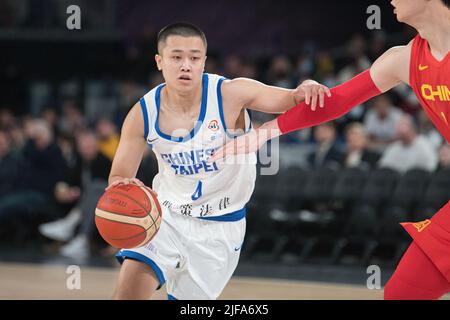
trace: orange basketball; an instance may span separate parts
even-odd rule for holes
[[[160,205],[155,194],[150,188],[142,187],[132,184],[120,185],[107,189],[98,202],[95,212],[95,223],[100,234],[106,242],[115,247],[127,249],[143,246],[149,242],[156,234],[160,227],[162,219],[162,213]]]

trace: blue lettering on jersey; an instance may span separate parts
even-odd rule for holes
[[[218,167],[216,163],[209,164],[205,161],[214,153],[215,149],[207,149],[205,150],[201,149],[199,150],[193,150],[189,152],[183,152],[167,154],[161,154],[162,159],[169,164],[174,171],[176,175],[191,175],[198,174],[202,172],[210,172],[219,171]]]

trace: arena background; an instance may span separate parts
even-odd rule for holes
[[[253,78],[268,84],[292,88],[305,79],[312,78],[331,87],[343,82],[365,69],[389,47],[408,43],[416,35],[411,29],[397,22],[388,1],[267,1],[205,1],[130,1],[0,0],[0,299],[108,299],[112,294],[118,269],[113,250],[102,241],[93,224],[93,212],[84,212],[80,203],[92,202],[106,180],[123,119],[130,108],[147,91],[162,81],[154,62],[156,33],[164,26],[175,21],[190,21],[204,30],[208,40],[207,72],[222,74],[230,78],[241,76]],[[282,137],[279,151],[280,169],[276,176],[258,176],[255,193],[248,207],[248,227],[240,264],[222,299],[381,299],[384,285],[410,241],[397,222],[422,219],[430,216],[448,200],[450,191],[450,150],[427,120],[410,88],[400,87],[386,95],[360,106],[332,124]],[[416,167],[382,165],[383,152],[398,141],[395,128],[404,113],[416,119],[411,130],[430,144],[429,156]],[[368,155],[367,161],[355,164],[350,161],[348,128],[354,128]],[[149,185],[157,169],[152,153],[145,155],[138,177]],[[81,8],[81,30],[68,30],[66,7],[76,4]],[[381,30],[368,30],[366,9],[375,3],[381,10]],[[69,290],[66,285],[71,265],[81,266],[82,285],[80,290]],[[64,218],[65,224],[56,240],[45,236],[43,224]],[[368,278],[378,271],[368,266],[379,266],[381,287],[370,291],[367,284],[377,284]],[[255,124],[272,118],[267,115],[252,113]],[[161,292],[154,298],[165,298]]]

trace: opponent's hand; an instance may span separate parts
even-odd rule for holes
[[[214,152],[212,156],[208,160],[208,162],[213,162],[231,156],[241,154],[246,154],[255,152],[259,150],[268,140],[272,139],[281,135],[281,131],[279,129],[278,124],[276,119],[275,119],[264,124],[260,127],[244,135],[238,137],[229,142]]]
[[[246,154],[250,153],[255,152],[260,149],[263,144],[268,140],[262,136],[258,129],[246,134],[238,137],[229,142],[223,146],[213,153],[212,157],[208,158],[208,162],[214,162],[220,159],[223,159],[230,156],[238,154]]]
[[[145,187],[145,185],[143,182],[136,178],[119,178],[111,183],[105,190],[107,190],[115,186],[122,185],[134,184],[141,187]]]
[[[316,111],[317,101],[319,101],[319,105],[322,109],[324,107],[325,93],[329,97],[331,97],[331,92],[329,88],[313,80],[306,80],[296,88],[294,92],[294,98],[296,102],[304,100],[307,105],[311,105],[311,110]]]

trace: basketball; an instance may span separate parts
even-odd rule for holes
[[[127,249],[131,248],[140,247],[148,243],[157,233],[160,227],[162,219],[162,213],[160,205],[155,194],[150,188],[142,187],[132,184],[115,186],[105,191],[99,200],[95,212],[95,223],[100,234],[106,242],[115,247]]]

